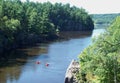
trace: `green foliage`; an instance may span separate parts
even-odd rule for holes
[[[79,9],[81,8],[74,7],[76,6],[70,7],[70,6],[69,4],[63,5],[61,3],[57,3],[52,7],[53,9],[51,11],[49,16],[51,20],[55,25],[56,26],[58,26],[60,31],[76,31],[89,30],[93,30],[94,27],[93,22],[91,18],[83,8]]]
[[[119,13],[117,14],[93,14],[92,17],[96,25],[97,24],[111,24],[118,15],[119,17],[120,14]]]
[[[92,45],[87,48],[81,53],[79,57],[80,61],[80,73],[79,75],[80,81],[84,82],[86,81],[88,83],[119,83],[120,81],[120,48],[119,50],[120,46],[120,34],[119,29],[120,31],[120,17],[117,17],[112,24],[107,30],[104,34],[100,35],[99,37],[95,39]],[[85,74],[84,75],[84,76],[81,75]],[[86,79],[83,79],[84,78]]]
[[[70,8],[70,4],[62,5],[64,4],[58,3],[54,4],[54,5],[49,2],[44,3],[32,2],[31,2],[28,0],[26,2],[22,2],[19,0],[0,0],[0,48],[1,46],[0,50],[3,49],[9,49],[12,47],[20,46],[28,44],[29,45],[48,40],[52,40],[56,38],[59,31],[65,31],[84,30],[93,30],[94,27],[93,22],[91,18],[83,8],[71,7]]]

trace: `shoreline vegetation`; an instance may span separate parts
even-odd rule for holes
[[[25,46],[29,46],[34,45],[37,43],[38,43],[55,40],[55,39],[59,38],[59,32],[64,31],[92,31],[94,28],[94,24],[90,15],[82,8],[78,8],[74,6],[71,7],[70,4],[63,4],[59,3],[51,4],[50,2],[40,3],[36,2],[31,2],[28,0],[25,1],[27,2],[22,2],[19,0],[0,0],[0,53],[1,53],[8,50],[19,48]],[[2,56],[0,56],[0,57],[4,57]]]
[[[85,83],[83,82],[88,83],[116,83],[120,82],[120,57],[119,59],[120,55],[120,31],[119,33],[120,27],[120,17],[119,15],[107,29],[105,33],[100,35],[98,38],[94,39],[93,43],[85,49],[83,51],[79,56],[80,67],[79,74],[76,75],[78,80],[81,83]]]

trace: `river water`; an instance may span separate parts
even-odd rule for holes
[[[60,40],[46,44],[39,44],[38,46],[29,48],[27,49],[22,49],[25,52],[21,52],[21,49],[17,51],[19,52],[14,52],[10,53],[10,56],[20,56],[16,58],[12,58],[6,62],[3,62],[1,67],[0,65],[0,83],[64,83],[64,78],[66,70],[68,66],[72,59],[76,59],[76,61],[78,56],[81,52],[81,51],[89,45],[91,44],[92,37],[94,37],[98,35],[103,32],[104,32],[104,29],[95,29],[93,32],[83,33],[78,32],[68,33],[63,34],[62,32],[63,37],[66,37],[66,39]],[[46,64],[49,64],[47,67]],[[24,56],[24,58],[21,57]]]

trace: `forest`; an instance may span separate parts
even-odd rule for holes
[[[111,24],[114,20],[116,17],[120,15],[120,13],[113,13],[109,14],[92,14],[92,19],[93,19],[95,24]]]
[[[119,33],[120,29],[120,16],[118,16],[109,27],[104,34],[102,34],[97,38],[93,39],[93,41],[92,45],[91,45],[85,49],[84,50],[79,56],[80,66],[80,70],[78,75],[77,75],[80,82],[81,83],[119,83],[120,81],[120,31]]]
[[[52,40],[58,38],[58,33],[61,31],[92,31],[94,28],[94,24],[92,20],[90,15],[82,8],[78,8],[74,6],[71,7],[70,4],[64,4],[58,3],[52,4],[49,2],[41,3],[35,2],[31,2],[28,0],[25,1],[27,2],[22,2],[19,0],[0,0],[0,52],[5,51],[3,50],[8,50],[12,48],[16,48],[21,46],[30,45],[34,45],[34,44],[46,41]]]

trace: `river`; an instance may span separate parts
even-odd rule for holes
[[[38,46],[29,48],[27,49],[22,49],[25,52],[18,52],[22,50],[21,49],[17,52],[12,52],[10,55],[11,57],[15,55],[20,56],[16,58],[12,58],[6,62],[3,62],[2,66],[0,66],[0,83],[64,83],[64,78],[66,70],[69,64],[72,59],[76,59],[76,61],[78,56],[82,51],[86,47],[91,44],[91,42],[92,38],[98,35],[103,32],[104,32],[104,29],[96,29],[90,34],[86,34],[88,33],[83,34],[83,33],[78,36],[76,33],[76,35],[77,37],[72,36],[75,35],[75,32],[71,34],[71,37],[70,37],[65,40],[60,40],[46,44],[39,44]],[[70,34],[64,34],[62,32],[63,36],[70,35]],[[23,56],[27,56],[25,58],[21,57]],[[48,64],[50,65],[45,65]]]

